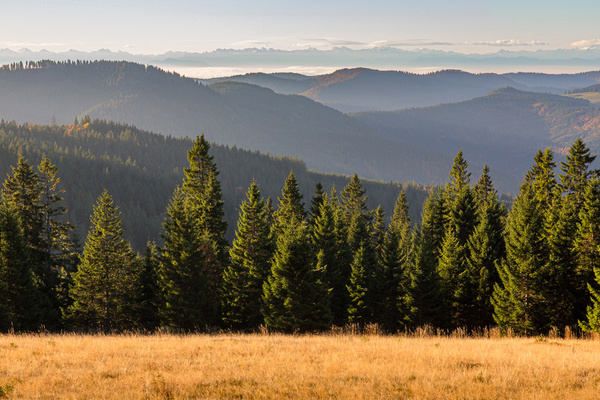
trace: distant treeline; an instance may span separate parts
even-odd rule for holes
[[[184,332],[217,329],[252,331],[262,326],[285,332],[319,331],[350,323],[362,326],[377,322],[387,333],[427,325],[443,329],[463,328],[474,331],[495,325],[520,334],[540,334],[578,326],[585,331],[600,331],[600,178],[588,167],[594,159],[581,139],[574,142],[556,180],[552,151],[538,151],[510,211],[499,201],[486,166],[479,180],[472,185],[467,163],[459,151],[450,173],[450,183],[429,193],[418,224],[413,224],[405,191],[399,193],[388,224],[383,208],[369,208],[363,183],[355,174],[341,190],[326,191],[318,183],[309,201],[302,196],[295,173],[289,173],[276,203],[262,195],[260,186],[252,180],[241,207],[232,244],[225,239],[227,227],[220,175],[208,141],[198,136],[188,151],[183,181],[172,193],[162,225],[162,244],[149,243],[143,255],[136,254],[123,234],[121,218],[109,190],[102,191],[95,204],[87,237],[81,245],[72,237],[73,226],[64,220],[59,172],[49,159],[43,159],[36,171],[21,157],[4,183],[0,205],[0,330],[70,329],[95,331],[152,330],[160,328]]]
[[[89,217],[95,201],[104,188],[108,189],[117,205],[128,211],[122,215],[125,235],[136,250],[143,251],[148,240],[161,242],[160,234],[167,204],[175,188],[181,181],[187,162],[186,153],[192,145],[192,139],[170,137],[143,131],[133,126],[84,117],[67,125],[20,124],[4,121],[0,121],[0,176],[6,176],[21,156],[34,166],[47,157],[59,168],[64,190],[64,202],[67,209],[66,218],[77,227],[76,231],[80,237],[85,237],[90,225]],[[265,197],[276,197],[291,169],[301,182],[300,190],[306,196],[311,195],[317,182],[321,182],[327,191],[334,187],[343,188],[351,178],[345,176],[324,174],[308,170],[302,160],[266,155],[233,147],[213,144],[210,150],[221,170],[220,177],[225,205],[225,217],[230,227],[226,236],[229,241],[233,239],[239,206],[252,179],[259,184]],[[404,190],[412,207],[413,217],[418,216],[427,194],[426,187],[410,183],[403,184],[363,181],[370,195],[369,206],[374,208],[379,204],[390,211],[400,191]]]

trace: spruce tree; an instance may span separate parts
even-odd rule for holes
[[[591,295],[591,304],[587,307],[586,321],[580,320],[579,325],[581,329],[587,332],[591,332],[600,333],[600,290],[598,289],[600,286],[600,268],[595,268],[595,287],[590,284],[588,288]]]
[[[355,213],[364,214],[370,218],[370,214],[368,212],[368,208],[366,204],[368,197],[364,194],[367,192],[363,189],[362,184],[356,173],[355,173],[347,185],[340,194],[340,204],[343,211],[346,224],[349,224]]]
[[[437,257],[434,256],[434,241],[431,236],[431,231],[425,230],[416,230],[413,243],[414,249],[414,260],[409,271],[407,293],[405,301],[408,312],[406,319],[406,325],[411,328],[420,327],[426,325],[438,327],[443,327],[447,325],[447,311],[444,302],[444,294],[439,274],[437,268]]]
[[[299,185],[292,170],[290,173],[284,184],[282,191],[282,196],[279,200],[279,207],[275,214],[275,229],[277,233],[285,229],[286,226],[295,222],[298,223],[304,221],[306,218],[306,212],[302,200],[303,196],[300,194]]]
[[[464,189],[469,187],[470,179],[470,175],[471,175],[468,171],[468,164],[463,157],[463,153],[461,148],[458,152],[454,159],[452,168],[450,172],[450,182],[447,189],[446,194],[451,200],[459,193]]]
[[[555,201],[560,203],[552,208],[556,211],[549,215],[546,222],[547,262],[545,267],[546,281],[543,288],[546,301],[545,306],[549,325],[556,327],[562,332],[566,326],[576,325],[577,321],[575,306],[576,284],[576,255],[573,244],[575,240],[576,222],[575,203],[559,197]]]
[[[91,226],[84,246],[79,269],[73,276],[73,285],[70,292],[74,302],[68,309],[69,317],[74,326],[79,328],[102,329],[106,331],[128,329],[136,327],[138,322],[139,271],[140,267],[128,241],[123,238],[123,231],[119,212],[108,192],[104,190],[98,199],[91,217]]]
[[[365,255],[364,247],[362,245],[355,253],[353,261],[351,265],[351,272],[349,281],[347,288],[349,295],[348,322],[357,324],[362,326],[373,321],[373,311],[371,283],[372,279],[369,271],[374,268],[372,264],[373,258],[369,259],[368,255]]]
[[[164,231],[158,277],[158,281],[160,292],[160,302],[159,313],[161,325],[180,330],[191,331],[201,329],[211,325],[215,322],[217,315],[217,305],[214,297],[209,291],[209,273],[208,264],[210,259],[207,254],[214,254],[213,243],[210,238],[198,235],[198,226],[199,222],[189,210],[183,191],[177,188],[167,210],[167,217],[163,225]]]
[[[315,192],[311,200],[311,204],[308,215],[309,215],[309,221],[311,225],[314,225],[315,220],[319,217],[320,208],[325,200],[325,194],[323,190],[323,186],[321,182],[317,182],[315,188]]]
[[[578,217],[577,231],[575,237],[574,248],[576,256],[576,264],[575,277],[576,281],[575,298],[575,312],[578,319],[583,320],[590,305],[590,298],[588,289],[588,285],[594,285],[594,272],[596,268],[600,268],[600,180],[594,178],[589,181],[586,190],[581,210]]]
[[[242,202],[237,228],[236,236],[230,251],[230,263],[224,274],[221,293],[222,309],[222,318],[226,326],[236,329],[248,330],[256,328],[263,323],[263,317],[260,311],[263,284],[270,273],[271,260],[274,250],[267,218],[264,200],[260,196],[260,191],[254,180],[248,189],[246,201]]]
[[[336,233],[335,217],[332,203],[326,196],[320,206],[313,224],[312,235],[312,240],[314,251],[318,254],[323,251],[322,260],[325,270],[325,274],[324,283],[326,287],[331,289],[331,308],[334,325],[342,325],[346,322],[347,298],[346,284],[347,280],[346,268],[339,256],[341,249],[338,245],[338,239]]]
[[[381,255],[382,283],[381,289],[382,293],[382,308],[379,313],[379,321],[385,330],[394,332],[404,327],[405,322],[408,312],[406,301],[409,279],[408,273],[412,256],[412,241],[411,222],[409,214],[408,203],[403,190],[398,196],[390,224],[385,234]]]
[[[544,286],[547,275],[545,269],[548,250],[546,244],[544,234],[544,214],[536,197],[536,193],[524,184],[513,205],[507,221],[507,228],[506,246],[507,258],[500,265],[498,269],[501,283],[495,285],[492,300],[492,304],[494,308],[494,319],[502,330],[510,328],[515,332],[524,334],[543,333],[549,328],[549,321],[545,318],[546,308],[546,300],[544,296]]]
[[[332,319],[329,304],[329,291],[323,283],[325,273],[322,261],[323,253],[315,257],[312,247],[307,224],[293,219],[284,228],[277,238],[277,245],[271,269],[271,274],[263,286],[263,305],[262,310],[267,328],[288,332],[301,332],[320,331],[330,328]]]
[[[554,154],[549,148],[544,151],[538,151],[534,158],[534,164],[527,173],[524,179],[524,185],[529,185],[535,197],[535,199],[543,209],[550,210],[555,198],[557,195],[557,184],[554,171],[556,164],[554,160]]]
[[[576,213],[580,211],[583,201],[588,180],[593,176],[597,175],[597,171],[590,171],[589,166],[595,160],[596,156],[591,156],[589,149],[579,137],[572,145],[566,157],[566,162],[561,162],[560,188],[565,196],[575,204]]]
[[[29,253],[24,234],[17,216],[17,211],[11,203],[4,201],[0,201],[0,331],[6,331],[12,328],[17,331],[37,329],[36,311],[34,301],[32,274],[29,265]]]
[[[146,248],[142,261],[142,265],[139,278],[139,286],[140,290],[139,299],[139,323],[141,327],[148,331],[152,331],[159,326],[158,306],[160,306],[158,282],[158,273],[160,258],[158,246],[153,242],[148,242]]]

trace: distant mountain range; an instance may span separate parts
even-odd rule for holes
[[[308,49],[291,51],[260,48],[250,48],[241,50],[223,49],[201,53],[179,52],[169,52],[162,54],[132,54],[127,52],[102,49],[91,52],[72,50],[64,52],[41,51],[0,49],[0,64],[31,60],[36,61],[47,59],[60,61],[71,60],[95,60],[128,61],[154,65],[179,72],[191,77],[211,77],[229,75],[244,72],[310,72],[310,74],[328,72],[347,67],[361,67],[419,72],[428,72],[446,69],[458,69],[482,72],[500,71],[505,72],[531,71],[542,72],[576,72],[586,70],[597,70],[600,66],[600,49],[572,49],[529,51],[514,51],[500,50],[494,53],[484,54],[464,54],[455,52],[425,49],[406,50],[388,47],[357,50],[344,47],[337,47],[329,50]]]
[[[314,76],[306,76],[298,74],[270,74],[256,73],[203,80],[199,81],[206,84],[230,81],[247,83],[265,87],[282,94],[299,94],[344,112],[373,111],[392,111],[405,108],[423,107],[466,100],[487,94],[494,90],[505,87],[512,87],[517,89],[559,94],[578,88],[600,83],[600,71],[575,74],[551,74],[529,73],[493,74],[473,74],[456,70],[447,70],[426,74],[415,74],[398,71],[381,71],[362,68],[343,69],[330,74]]]

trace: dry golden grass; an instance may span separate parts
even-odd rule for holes
[[[583,93],[579,93],[567,95],[566,96],[574,98],[584,99],[590,101],[590,103],[595,104],[596,104],[600,103],[600,93],[596,92],[585,92]]]
[[[216,335],[156,335],[95,336],[77,335],[0,335],[0,398],[21,399],[192,399],[203,398],[286,399],[318,398],[373,399],[600,399],[600,340],[513,338],[483,338],[338,335],[334,334],[301,336],[224,334]]]

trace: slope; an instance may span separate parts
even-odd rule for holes
[[[193,136],[203,131],[210,140],[221,144],[303,159],[309,168],[332,173],[349,174],[356,172],[367,178],[400,181],[438,182],[445,179],[452,158],[416,146],[384,138],[360,122],[337,111],[301,96],[277,94],[267,89],[240,83],[224,83],[206,87],[191,79],[168,73],[154,67],[124,62],[98,62],[56,63],[48,61],[4,68],[0,73],[0,108],[3,119],[41,123],[49,123],[54,119],[60,123],[71,121],[74,116],[85,116],[132,124],[143,129],[177,137]]]
[[[191,139],[169,137],[140,130],[133,126],[85,118],[79,124],[53,125],[18,124],[13,122],[0,122],[0,175],[5,177],[20,156],[26,158],[31,166],[38,165],[42,157],[48,157],[57,165],[64,189],[69,221],[77,225],[80,238],[85,238],[93,205],[102,190],[107,188],[121,209],[126,234],[138,250],[142,250],[148,240],[159,241],[165,210],[175,187],[183,181],[183,170],[187,165],[186,153],[192,145]],[[308,170],[302,161],[288,158],[275,157],[212,143],[211,152],[219,169],[226,216],[229,225],[228,238],[232,238],[238,215],[238,208],[252,180],[256,180],[264,196],[273,198],[275,205],[289,171],[294,170],[306,202],[309,203],[317,182],[322,182],[328,192],[333,185],[340,191],[350,180],[345,176],[321,174]],[[391,214],[398,194],[404,189],[411,205],[411,213],[416,220],[421,210],[421,204],[427,193],[425,188],[412,184],[384,183],[364,180],[364,186],[370,198],[369,207],[374,208],[380,204]]]
[[[493,92],[488,95],[463,102],[432,107],[391,112],[355,113],[356,118],[386,132],[387,137],[419,145],[428,145],[433,149],[453,155],[460,146],[465,153],[465,157],[475,165],[488,163],[500,188],[514,193],[524,173],[532,163],[532,155],[540,148],[551,147],[559,154],[563,153],[578,136],[584,139],[594,154],[600,150],[600,110],[585,100],[555,95],[525,92],[510,88],[505,88]]]

